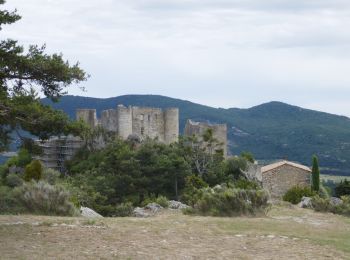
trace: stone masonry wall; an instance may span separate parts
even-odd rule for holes
[[[309,186],[310,182],[311,172],[295,167],[288,165],[284,165],[266,172],[262,172],[262,179],[263,187],[269,191],[272,198],[279,199],[291,188],[298,185],[301,186]]]
[[[96,115],[96,109],[77,109],[76,114],[76,119],[78,120],[82,120],[88,124],[91,128],[94,128],[97,124],[98,123]]]
[[[221,144],[222,142],[222,148],[224,151],[224,156],[227,156],[227,143],[228,145],[227,138],[227,125],[225,124],[211,124],[199,122],[195,122],[190,120],[188,120],[185,127],[185,135],[190,136],[194,135],[197,136],[202,136],[205,131],[209,128],[213,129],[213,135]]]
[[[132,122],[132,132],[138,136],[142,139],[149,137],[153,139],[157,137],[160,142],[164,142],[164,119],[163,110],[156,108],[145,108],[133,107]]]
[[[169,144],[178,140],[179,132],[179,110],[176,108],[172,108],[164,110],[159,108],[141,107],[126,107],[122,105],[118,105],[116,109],[111,109],[102,111],[102,115],[100,120],[97,120],[96,115],[96,110],[80,109],[77,110],[77,119],[82,119],[92,127],[94,127],[99,124],[108,131],[116,132],[122,139],[126,139],[131,135],[137,135],[142,140],[148,137],[153,139],[157,139],[161,142]]]

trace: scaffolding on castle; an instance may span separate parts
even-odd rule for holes
[[[42,154],[36,158],[42,162],[45,167],[54,169],[64,174],[66,170],[65,165],[66,160],[70,160],[81,147],[83,142],[79,137],[67,136],[63,137],[53,137],[48,140],[44,141],[37,140],[36,143],[40,146],[42,150]]]

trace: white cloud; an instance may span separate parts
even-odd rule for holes
[[[149,93],[173,96],[221,107],[245,107],[271,100],[280,100],[299,105],[343,114],[350,110],[350,104],[336,105],[337,100],[350,95],[350,78],[348,71],[350,64],[350,0],[315,0],[301,1],[279,0],[127,0],[114,1],[110,0],[95,1],[91,0],[11,0],[5,5],[12,8],[16,7],[23,16],[22,20],[16,24],[5,27],[1,33],[5,36],[18,39],[25,44],[34,43],[47,43],[49,52],[62,51],[71,61],[80,60],[83,67],[93,76],[86,84],[88,91],[85,95],[104,97],[130,93]],[[309,102],[317,92],[317,102]],[[72,89],[73,94],[84,94]]]

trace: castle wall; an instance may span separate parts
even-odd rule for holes
[[[133,107],[132,124],[132,128],[133,134],[137,135],[142,139],[148,137],[153,139],[156,138],[161,142],[164,142],[164,121],[163,110],[156,108],[147,108]]]
[[[92,127],[94,127],[99,124],[108,131],[116,132],[119,137],[126,140],[131,135],[137,135],[142,140],[148,137],[168,144],[178,140],[179,132],[179,110],[175,108],[168,109],[164,111],[160,108],[138,107],[126,107],[122,105],[118,105],[116,109],[111,109],[103,111],[99,123],[96,117],[96,109],[77,109],[77,119],[82,119]]]
[[[164,134],[165,132],[164,139],[165,143],[168,144],[178,141],[179,131],[179,109],[177,108],[171,108],[164,111]]]
[[[227,138],[227,125],[225,124],[211,124],[199,122],[195,122],[190,120],[188,120],[185,127],[185,135],[189,136],[193,136],[194,135],[198,137],[200,137],[204,134],[207,129],[212,129],[213,131],[213,137],[223,144],[221,146],[223,150],[224,154],[224,156],[227,156],[227,143],[228,145]]]
[[[129,135],[133,134],[132,109],[133,108],[129,107],[128,108],[122,105],[118,105],[117,110],[117,130],[118,128],[117,134],[123,139],[127,139]]]
[[[96,109],[77,109],[76,112],[76,119],[78,120],[82,120],[86,123],[92,128],[94,128],[98,123],[96,115]]]
[[[108,109],[110,110],[106,110],[102,111],[101,118],[100,122],[102,127],[108,131],[116,132],[117,134],[118,130],[118,111],[114,109]]]

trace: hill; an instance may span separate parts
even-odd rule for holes
[[[187,119],[207,121],[214,123],[228,123],[229,148],[232,154],[238,154],[242,151],[251,151],[257,159],[267,161],[284,158],[310,165],[312,155],[317,154],[320,159],[320,164],[325,172],[347,174],[350,167],[350,119],[346,117],[305,109],[279,102],[271,102],[247,109],[229,108],[231,109],[215,108],[197,104],[187,101],[156,95],[128,95],[104,99],[74,96],[64,96],[59,103],[53,103],[47,99],[43,99],[42,102],[64,111],[74,118],[76,108],[97,108],[98,117],[102,110],[113,108],[118,104],[141,106],[148,106],[164,108],[169,107],[178,107],[180,111],[180,131],[183,131]]]

